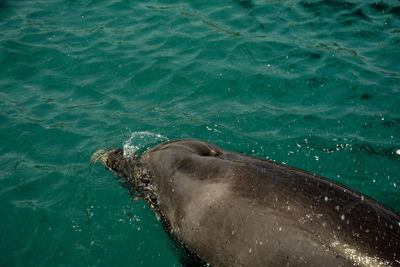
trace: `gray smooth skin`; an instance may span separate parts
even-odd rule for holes
[[[116,149],[103,153],[100,157],[106,167],[125,179],[136,188],[141,189],[147,202],[160,214],[168,227],[191,250],[213,266],[400,266],[400,215],[394,211],[371,199],[350,189],[310,173],[271,161],[259,159],[228,151],[203,141],[189,139],[165,142],[145,152],[141,158],[125,159],[121,150]]]

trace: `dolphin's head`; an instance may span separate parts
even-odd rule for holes
[[[198,180],[210,183],[214,183],[221,179],[229,177],[233,178],[235,173],[241,171],[237,168],[245,163],[246,158],[237,153],[226,151],[212,144],[203,141],[192,139],[184,139],[180,140],[167,141],[145,151],[141,156],[135,155],[131,158],[124,157],[123,149],[113,149],[109,151],[101,150],[94,153],[91,159],[93,163],[100,162],[108,169],[125,180],[127,185],[135,192],[145,192],[144,196],[150,195],[152,199],[156,196],[166,195],[163,193],[173,191],[179,196],[178,190],[174,191],[177,188],[185,190],[191,181]]]
[[[145,152],[142,156],[142,161],[149,165],[154,172],[156,177],[162,179],[162,177],[171,177],[177,173],[194,175],[192,174],[198,172],[206,173],[209,170],[213,169],[213,162],[216,160],[221,160],[224,156],[224,151],[216,146],[199,140],[189,139],[182,140],[177,140],[165,142],[154,147]]]
[[[100,149],[92,155],[91,160],[92,163],[100,162],[108,169],[112,171],[119,176],[125,179],[129,182],[134,182],[134,178],[135,170],[138,166],[138,161],[136,157],[130,158],[125,158],[121,149],[114,149],[107,151]]]
[[[141,161],[147,165],[151,170],[153,174],[154,183],[160,191],[173,189],[170,187],[178,183],[194,180],[214,182],[219,179],[223,179],[228,176],[233,177],[233,174],[240,172],[239,167],[245,164],[246,158],[237,153],[224,150],[210,143],[193,139],[184,139],[165,142],[154,147],[142,154]],[[182,185],[183,188],[187,185]]]
[[[124,155],[123,150],[117,148],[108,151],[101,149],[94,153],[91,158],[91,162],[94,163],[99,162],[103,164],[106,169],[111,170],[115,174],[125,180],[124,184],[130,188],[141,197],[148,198],[149,204],[152,205],[154,201],[152,180],[152,176],[151,172],[146,164],[139,160],[138,156],[135,153],[131,158],[126,158]]]

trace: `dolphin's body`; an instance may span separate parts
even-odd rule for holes
[[[102,154],[101,159],[106,167],[125,179],[138,190],[142,192],[145,199],[159,213],[170,230],[193,252],[213,266],[400,266],[400,214],[369,198],[348,188],[307,172],[271,161],[259,159],[224,150],[212,144],[197,140],[189,139],[165,142],[146,151],[140,158],[124,159],[122,150],[116,149]]]

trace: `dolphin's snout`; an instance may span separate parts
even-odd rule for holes
[[[116,148],[108,151],[101,149],[95,152],[91,157],[91,162],[94,164],[99,162],[107,169],[111,170],[116,173],[120,176],[124,177],[128,177],[137,160],[133,158],[134,159],[125,159],[123,156],[123,150]]]
[[[103,149],[100,149],[94,153],[93,154],[91,157],[90,161],[94,164],[98,162],[98,161],[104,165],[105,167],[106,165],[107,160],[108,156],[108,152],[107,151]]]

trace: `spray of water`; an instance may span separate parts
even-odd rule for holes
[[[150,145],[169,140],[168,139],[168,138],[162,135],[153,133],[148,131],[140,131],[138,132],[132,132],[130,138],[127,140],[123,142],[123,156],[126,158],[132,158],[133,156],[138,150]]]

